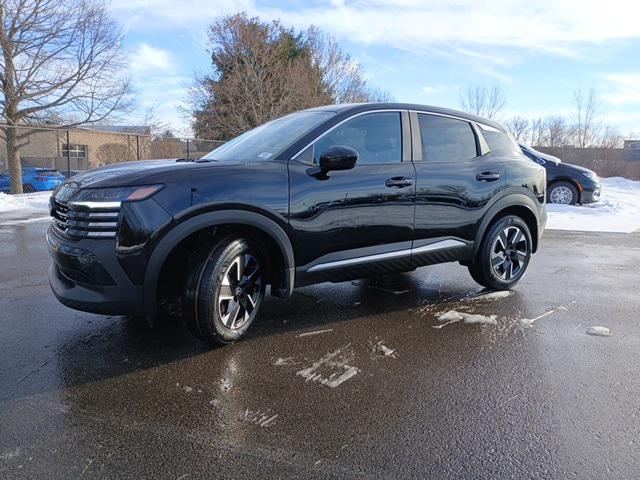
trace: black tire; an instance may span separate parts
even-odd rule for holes
[[[202,249],[196,256],[188,273],[183,296],[183,313],[188,327],[195,336],[210,344],[228,344],[236,341],[244,335],[256,317],[265,293],[264,255],[262,249],[250,241],[232,235]]]
[[[579,196],[577,188],[571,183],[563,181],[552,183],[547,192],[547,202],[549,203],[566,204],[573,205],[578,202]]]
[[[507,290],[513,287],[525,274],[531,257],[532,241],[529,229],[525,222],[517,216],[509,215],[500,219],[485,233],[476,257],[468,268],[472,277],[478,284],[493,290]]]

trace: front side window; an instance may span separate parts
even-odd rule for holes
[[[272,160],[301,137],[336,113],[328,111],[301,111],[277,118],[244,133],[227,142],[201,158],[217,161],[265,161]]]
[[[477,156],[476,138],[471,126],[468,122],[452,118],[434,115],[418,114],[421,137],[423,160],[430,162],[456,162],[467,161]]]
[[[358,165],[367,164],[377,164],[398,163],[402,162],[402,136],[400,112],[380,112],[361,115],[347,121],[316,141],[314,145],[314,163],[318,163],[321,155],[332,146],[345,146],[355,149],[358,153]]]

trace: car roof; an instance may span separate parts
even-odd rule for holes
[[[351,103],[328,105],[313,108],[307,110],[314,111],[328,111],[347,115],[372,110],[396,109],[422,111],[457,117],[490,126],[501,131],[506,131],[503,127],[495,121],[469,113],[453,109],[434,106],[408,103],[386,103],[371,102],[367,103]]]

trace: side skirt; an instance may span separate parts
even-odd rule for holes
[[[414,270],[419,267],[433,264],[457,261],[463,261],[471,257],[473,247],[473,243],[454,238],[439,238],[413,242],[413,247],[364,255],[359,252],[341,252],[338,260],[334,254],[322,257],[312,263],[296,269],[296,287],[329,281],[338,282],[355,279]]]

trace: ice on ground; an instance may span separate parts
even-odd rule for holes
[[[586,332],[587,334],[595,336],[611,336],[611,331],[609,328],[602,326],[591,326]]]
[[[307,368],[297,372],[296,375],[303,377],[306,382],[312,382],[327,386],[331,388],[335,388],[358,373],[359,369],[348,364],[353,360],[354,355],[351,349],[351,343],[333,352],[328,354]]]
[[[478,314],[469,314],[464,318],[463,323],[468,324],[482,324],[497,325],[497,315],[491,315],[487,316]]]
[[[459,321],[462,321],[466,324],[484,324],[497,325],[497,316],[493,315],[485,316],[485,315],[462,312],[451,310],[438,317],[438,320],[447,324]]]
[[[605,232],[615,232],[630,233],[640,228],[640,181],[634,181],[619,177],[601,178],[602,191],[600,201],[595,203],[579,206],[547,204],[548,218],[546,228],[552,230],[598,231]]]
[[[294,363],[293,357],[287,357],[285,358],[279,358],[272,364],[275,366],[283,366],[295,364]]]
[[[438,317],[438,321],[443,322],[459,321],[464,319],[467,314],[453,310],[451,310],[443,314]]]
[[[495,291],[483,294],[468,298],[468,300],[492,300],[496,299],[503,298],[510,296],[513,292],[509,290],[505,290],[503,291]]]
[[[52,191],[46,191],[42,192],[23,194],[10,195],[0,192],[0,213],[15,211],[27,211],[31,212],[35,211],[48,212],[49,199],[51,195]]]
[[[382,341],[378,341],[373,347],[373,352],[381,355],[387,357],[396,358],[397,354],[395,350],[388,347],[383,344]]]

